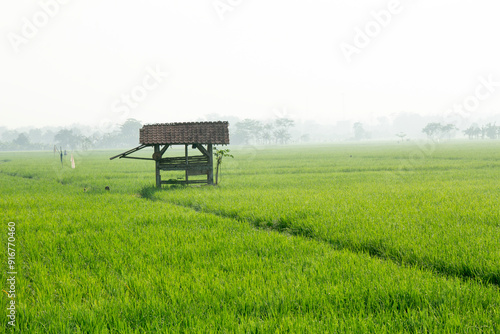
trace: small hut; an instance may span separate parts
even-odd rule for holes
[[[140,130],[140,146],[110,158],[112,160],[116,158],[123,158],[147,160],[151,160],[155,161],[156,167],[156,185],[159,189],[162,184],[185,184],[202,183],[213,184],[213,145],[225,145],[229,144],[228,121],[219,121],[217,122],[195,122],[169,123],[145,125]],[[162,181],[161,175],[161,171],[185,171],[185,180],[170,180]],[[184,145],[184,156],[172,157],[163,157],[169,147],[173,147],[175,145]],[[148,147],[152,147],[154,152],[151,158],[129,156],[133,153]],[[188,155],[189,146],[199,151],[202,155]],[[206,180],[190,180],[189,176],[206,175]]]

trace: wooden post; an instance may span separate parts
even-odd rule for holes
[[[185,177],[186,185],[190,184],[189,183],[188,178],[188,167],[189,169],[188,162],[188,146],[186,143],[185,148],[185,165],[186,163]]]
[[[156,186],[157,188],[161,188],[161,182],[160,165],[160,160],[157,160],[155,161],[156,165]],[[160,152],[159,146],[160,145],[156,144],[154,146],[154,153],[156,154]]]
[[[207,148],[209,156],[209,169],[207,177],[207,182],[209,185],[213,185],[213,145],[208,143]]]

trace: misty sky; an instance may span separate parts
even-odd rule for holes
[[[7,127],[88,124],[103,128],[133,117],[147,123],[195,120],[211,113],[248,118],[270,119],[283,116],[329,122],[352,120],[376,122],[377,118],[404,111],[432,115],[447,114],[455,104],[468,104],[467,117],[500,113],[500,4],[492,0],[404,0],[398,1],[352,0],[335,1],[251,0],[170,0],[129,1],[125,0],[49,0],[35,1],[17,0],[0,2],[1,39],[0,58],[0,125]]]

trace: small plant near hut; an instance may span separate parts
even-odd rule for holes
[[[222,164],[223,157],[234,158],[234,156],[230,154],[230,150],[228,149],[222,149],[220,150],[216,148],[215,149],[214,155],[216,159],[216,172],[215,183],[217,186],[219,177],[219,171],[221,170]]]

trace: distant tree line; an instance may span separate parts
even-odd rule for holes
[[[444,125],[440,123],[428,123],[422,130],[422,132],[426,134],[429,138],[434,139],[438,139],[447,138],[449,139],[453,137],[458,129],[452,124],[448,124]]]
[[[231,142],[235,144],[288,144],[292,138],[290,130],[294,125],[294,121],[287,118],[279,118],[272,121],[267,122],[251,119],[244,119],[243,121],[237,122],[234,126],[234,133],[231,134]]]
[[[84,150],[106,148],[121,148],[139,144],[139,129],[143,126],[140,122],[134,119],[129,119],[120,125],[118,129],[110,133],[101,133],[97,132],[88,136],[83,135],[80,130],[76,128],[68,129],[62,129],[56,132],[49,130],[44,132],[40,129],[33,129],[27,132],[18,133],[17,131],[6,131],[2,134],[0,144],[0,150],[51,150],[55,145],[64,149],[79,150]]]
[[[52,150],[55,145],[66,150],[81,150],[115,148],[126,148],[139,144],[139,129],[143,126],[139,120],[129,119],[111,132],[103,133],[84,126],[60,129],[48,128],[39,129],[37,128],[24,131],[16,130],[10,130],[0,127],[0,151],[37,150]],[[299,123],[299,130],[294,129],[296,125],[293,119],[283,117],[268,121],[263,121],[252,119],[239,119],[235,118],[231,121],[230,128],[231,143],[236,145],[249,144],[285,144],[310,141],[311,137],[307,132],[312,133],[315,138],[312,140],[331,141],[333,137],[337,140],[363,140],[380,137],[380,133],[373,135],[365,130],[361,122],[352,123],[344,122],[345,124],[330,127],[324,124],[316,123],[309,124],[304,129],[304,123]],[[430,122],[420,131],[432,140],[451,139],[461,132],[470,139],[500,139],[500,126],[490,122],[482,126],[474,124],[461,131],[454,124],[443,124],[436,122]],[[402,142],[409,135],[401,131],[397,135]],[[344,131],[351,125],[353,137],[349,137],[349,132]],[[224,119],[224,116],[217,115],[216,119]],[[337,131],[342,134],[335,137]],[[422,123],[417,129],[421,129]],[[318,135],[321,128],[322,133]],[[393,129],[397,129],[395,124]]]
[[[493,123],[488,123],[488,124],[481,126],[474,124],[461,132],[470,139],[483,139],[487,138],[492,139],[496,139],[500,138],[500,127]],[[437,139],[450,138],[454,137],[459,129],[453,124],[448,124],[444,125],[440,123],[429,123],[421,130],[431,139]]]
[[[0,139],[0,150],[52,150],[55,146],[68,150],[82,150],[112,148],[124,148],[139,144],[139,130],[142,126],[141,122],[134,119],[129,119],[119,126],[115,131],[108,133],[95,132],[90,135],[84,135],[80,129],[74,127],[62,129],[55,131],[50,130],[34,129],[20,133],[14,130],[8,130],[1,132]],[[286,144],[291,142],[292,136],[290,131],[295,125],[293,120],[286,118],[279,118],[272,121],[267,122],[251,119],[245,119],[241,121],[235,122],[230,131],[231,139],[231,143],[236,144]],[[300,141],[308,141],[308,135],[304,135],[300,137]]]
[[[496,126],[496,124],[490,123],[487,124],[482,126],[481,127],[475,124],[471,126],[462,132],[470,139],[483,139],[487,138],[492,139],[496,139],[500,138],[500,126]]]

